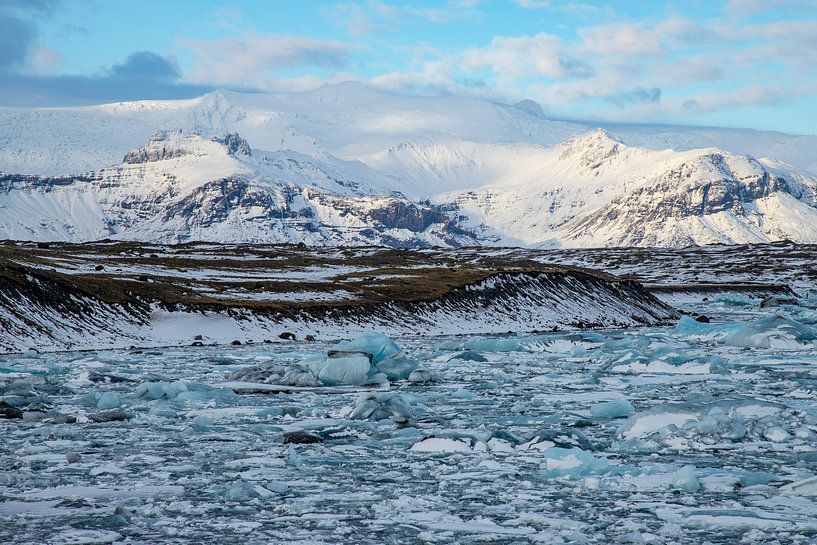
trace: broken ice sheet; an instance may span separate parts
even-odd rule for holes
[[[86,354],[10,355],[0,361],[0,398],[12,418],[0,418],[0,543],[120,542],[138,544],[241,541],[247,543],[361,543],[408,542],[467,543],[794,543],[809,544],[817,534],[817,401],[817,368],[807,306],[766,311],[747,305],[733,305],[741,311],[729,322],[697,325],[684,320],[676,327],[588,332],[425,339],[389,339],[374,335],[356,343],[183,348]],[[341,372],[330,387],[309,369],[314,358],[323,369],[332,350],[366,360],[354,377]],[[405,381],[408,369],[419,369],[424,380]],[[382,373],[386,380],[370,384],[370,377]],[[230,383],[256,387],[231,390]]]

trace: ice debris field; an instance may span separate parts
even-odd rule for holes
[[[110,543],[295,543],[804,544],[817,543],[817,297],[765,304],[745,295],[720,294],[706,304],[713,319],[707,324],[685,317],[671,327],[525,335],[390,339],[374,332],[343,343],[311,343],[3,356],[0,362],[0,543],[31,544]]]

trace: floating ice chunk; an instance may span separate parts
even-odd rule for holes
[[[357,401],[355,407],[350,416],[351,419],[370,420],[375,420],[391,419],[395,422],[403,423],[416,418],[416,412],[410,400],[401,394],[393,393],[372,393],[361,396]]]
[[[742,324],[714,324],[700,323],[686,316],[682,317],[674,330],[677,334],[710,338],[728,346],[766,348],[785,350],[800,350],[813,347],[817,339],[817,329],[803,323],[787,318],[780,314],[773,314],[758,320]]]
[[[371,355],[371,362],[375,364],[379,363],[388,358],[399,355],[402,351],[398,345],[387,336],[380,333],[371,332],[362,334],[351,341],[343,341],[337,344],[337,350],[345,352],[361,352]]]
[[[148,382],[140,384],[137,388],[135,395],[149,399],[160,399],[162,398],[173,399],[181,393],[187,391],[187,385],[180,381],[171,383],[163,382]]]
[[[264,365],[257,365],[246,367],[233,371],[228,374],[228,378],[235,381],[264,383],[280,383],[279,381],[289,368],[283,366],[266,364]]]
[[[646,412],[635,416],[619,430],[619,434],[625,438],[638,438],[647,436],[657,432],[670,426],[680,427],[689,422],[698,420],[698,415],[693,412],[672,412],[668,410],[666,411]]]
[[[200,390],[186,390],[177,394],[174,399],[181,402],[200,402],[207,401],[210,397],[208,392]]]
[[[465,441],[441,437],[430,437],[422,440],[411,447],[410,450],[416,452],[439,453],[468,452],[472,451],[470,444]]]
[[[320,382],[326,385],[354,385],[361,384],[367,380],[371,366],[370,359],[365,356],[353,356],[351,357],[327,357],[319,363],[314,364],[310,368]]]
[[[189,391],[186,384],[180,381],[176,381],[165,385],[163,387],[165,395],[168,399],[173,399],[183,392]]]
[[[292,444],[290,444],[288,450],[288,463],[294,467],[299,468],[303,467],[303,459]]]
[[[404,353],[400,353],[386,357],[382,361],[375,363],[374,367],[380,372],[384,373],[389,379],[407,379],[418,366],[417,361],[407,357]]]
[[[170,404],[159,403],[152,406],[151,407],[148,413],[152,416],[156,416],[170,418],[174,418],[178,416],[178,412],[168,405]]]
[[[700,362],[694,361],[676,364],[660,360],[654,360],[649,362],[642,362],[638,361],[626,364],[616,365],[611,368],[611,371],[616,373],[631,374],[649,373],[654,374],[675,374],[690,375],[709,374],[713,372],[713,365],[709,362]]]
[[[780,487],[779,492],[785,495],[793,495],[802,496],[817,497],[817,475],[809,478],[784,485]]]
[[[523,340],[516,337],[498,337],[475,338],[469,339],[463,342],[459,341],[455,342],[445,342],[440,344],[440,348],[447,350],[461,350],[473,352],[523,352],[527,350],[523,347]],[[529,343],[532,339],[526,339]]]
[[[554,446],[567,449],[578,448],[588,451],[594,450],[594,447],[590,440],[580,431],[573,429],[558,429],[553,429],[541,430],[529,441],[520,447],[524,449],[530,449],[542,450]]]
[[[211,428],[213,426],[213,422],[212,418],[206,415],[199,415],[194,419],[193,424],[195,428],[202,430]]]
[[[488,448],[493,452],[497,452],[510,453],[515,452],[514,444],[510,441],[501,438],[493,437],[486,444]]]
[[[785,441],[791,437],[789,433],[780,426],[771,426],[765,430],[764,429],[763,435],[765,438],[773,442],[781,442]]]
[[[632,416],[620,429],[618,435],[620,441],[614,446],[623,451],[654,451],[662,446],[674,449],[706,449],[720,441],[743,441],[747,440],[780,442],[801,441],[795,432],[802,427],[805,418],[803,413],[785,411],[782,405],[751,399],[747,400],[727,400],[710,403],[691,403],[663,405]]]
[[[408,378],[409,382],[420,383],[433,381],[432,375],[430,371],[425,369],[419,369],[419,368],[412,371]]]
[[[610,471],[610,463],[606,459],[597,457],[579,448],[567,448],[553,447],[543,451],[543,464],[547,478],[563,477],[571,479],[580,478],[592,474],[602,474]]]
[[[481,353],[475,351],[469,350],[465,350],[450,359],[456,359],[464,361],[485,362],[488,361]]]
[[[378,333],[366,333],[351,341],[342,341],[324,355],[307,358],[301,364],[305,368],[324,385],[357,385],[370,382],[381,383],[388,379],[406,379],[419,366],[416,361],[406,356],[397,344],[385,335]],[[299,383],[305,380],[302,376],[294,374],[284,378],[294,379]]]
[[[101,410],[118,408],[121,404],[120,399],[117,393],[108,391],[102,394],[99,399],[97,403],[97,409]]]
[[[603,340],[603,337],[594,338],[591,340],[579,335],[569,335],[571,336],[553,338],[537,339],[529,341],[523,341],[521,345],[522,349],[529,352],[539,352],[555,354],[566,354],[574,356],[580,356],[588,351],[586,350],[599,346]]]
[[[460,359],[467,359],[467,353],[486,352],[504,353],[509,352],[524,352],[564,354],[579,354],[584,352],[588,349],[597,346],[604,341],[604,336],[592,333],[583,333],[564,336],[547,335],[527,336],[498,336],[468,339],[464,341],[441,343],[440,348],[450,350],[462,350],[466,352],[454,357]]]
[[[590,411],[591,415],[596,418],[608,420],[630,416],[635,411],[633,406],[628,400],[620,399],[608,401],[591,406]]]
[[[123,536],[118,532],[107,530],[85,529],[73,529],[73,528],[51,536],[49,543],[72,545],[101,545],[119,542]]]
[[[724,332],[730,331],[736,327],[732,324],[719,324],[699,322],[688,316],[682,316],[675,328],[673,330],[674,333],[686,336],[698,336],[713,337],[722,336]]]
[[[688,493],[694,493],[701,489],[701,484],[697,477],[694,466],[685,466],[678,472],[673,481],[673,485],[677,488]]]
[[[796,350],[812,347],[817,339],[817,330],[806,325],[784,317],[778,314],[774,314],[751,323],[743,325],[727,334],[723,340],[724,344],[739,347],[753,347],[785,350],[789,349]]]
[[[226,500],[238,502],[256,499],[267,499],[286,492],[288,489],[287,483],[265,483],[266,486],[241,481],[232,485],[224,491],[223,496]]]

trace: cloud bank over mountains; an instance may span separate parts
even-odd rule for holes
[[[252,15],[252,4],[242,4],[242,10],[214,10],[208,15],[216,31],[200,32],[196,25],[180,26],[174,35],[152,43],[134,43],[129,55],[81,74],[65,69],[68,54],[42,37],[41,26],[59,19],[67,31],[83,32],[93,41],[95,30],[63,17],[67,5],[58,0],[0,1],[0,77],[0,106],[67,105],[148,98],[187,98],[218,88],[248,91],[298,91],[346,80],[360,80],[385,90],[413,94],[454,94],[510,102],[527,98],[536,100],[549,116],[626,121],[716,123],[738,108],[758,115],[757,125],[783,118],[783,129],[805,126],[794,117],[785,123],[786,109],[815,109],[817,96],[817,0],[727,0],[693,12],[669,1],[645,14],[607,4],[525,0],[505,1],[457,0],[409,3],[373,0],[322,5],[293,15],[314,17],[310,35],[274,21],[268,25]],[[466,43],[457,42],[450,33],[474,31]],[[177,5],[167,17],[184,16]],[[512,24],[523,19],[536,22],[525,26]]]

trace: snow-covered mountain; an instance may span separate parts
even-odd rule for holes
[[[527,245],[585,247],[614,246],[658,246],[679,247],[696,244],[764,242],[787,239],[808,243],[817,241],[817,178],[776,161],[732,154],[716,149],[654,151],[626,146],[601,129],[582,136],[570,139],[540,154],[536,170],[513,182],[492,185],[473,191],[457,192],[436,196],[434,202],[453,203],[470,218],[469,226],[484,230],[488,226],[507,243]]]
[[[689,244],[761,242],[778,239],[817,242],[816,155],[817,138],[723,129],[617,126],[614,135],[584,124],[547,120],[529,101],[513,106],[457,97],[405,97],[378,92],[355,82],[302,93],[273,95],[216,92],[194,100],[133,102],[81,108],[0,110],[0,188],[0,238],[44,240],[82,240],[117,238],[173,242],[193,240],[408,246],[483,244],[514,244],[548,246],[681,246]],[[776,160],[752,158],[767,149],[777,152]]]
[[[0,237],[9,239],[53,241],[58,240],[80,241],[113,238],[175,243],[191,240],[230,242],[300,242],[320,244],[415,246],[472,244],[477,241],[458,229],[444,212],[444,207],[414,202],[391,190],[394,180],[373,172],[361,163],[348,163],[329,156],[304,156],[296,152],[257,154],[239,135],[229,134],[223,139],[209,140],[197,135],[164,132],[154,135],[146,146],[127,152],[121,164],[77,176],[44,177],[0,174]]]

